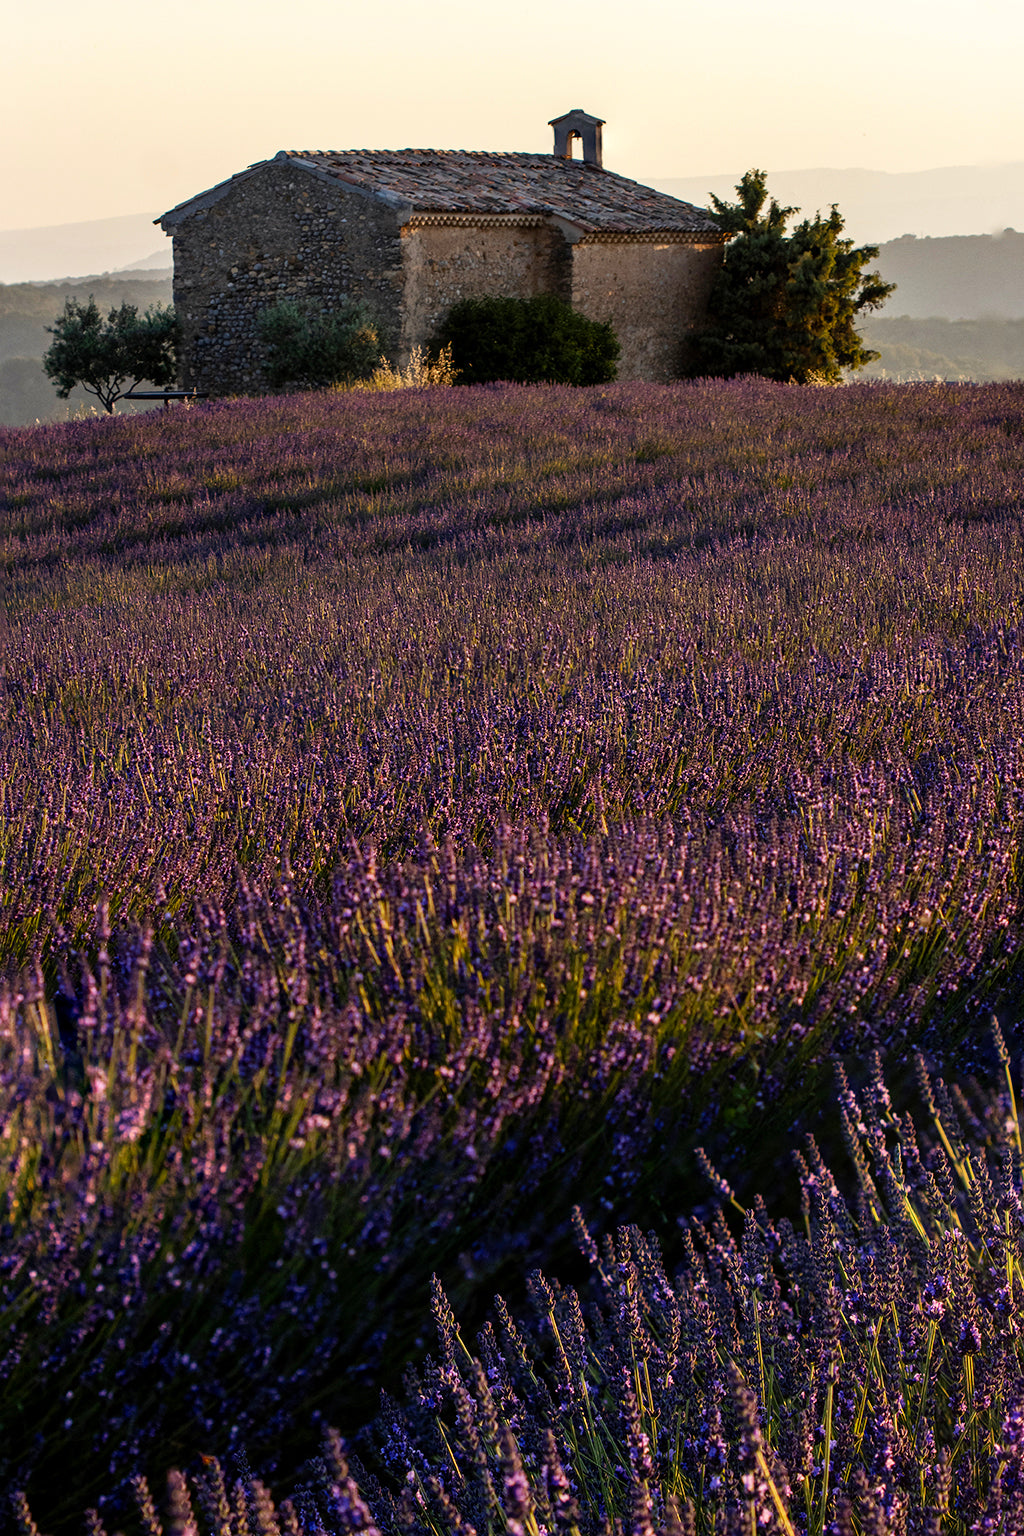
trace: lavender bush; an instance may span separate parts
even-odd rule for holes
[[[463,1312],[537,1263],[566,1274],[565,1211],[657,1227],[674,1264],[674,1198],[701,1140],[717,1161],[755,1144],[763,1162],[733,1176],[739,1191],[766,1183],[793,1121],[812,1111],[832,1055],[977,1053],[978,1024],[996,1010],[1012,1031],[1021,1002],[1022,388],[853,387],[837,392],[742,382],[579,391],[485,388],[246,401],[0,435],[4,600],[0,650],[0,1096],[0,1477],[24,1485],[41,1520],[63,1526],[105,1489],[247,1443],[270,1479],[294,1470],[313,1413],[352,1430],[372,1415],[377,1387],[426,1346],[422,1309],[434,1268]]]
[[[812,1139],[799,1162],[804,1231],[771,1219],[762,1199],[743,1211],[725,1182],[708,1170],[743,1218],[738,1238],[718,1213],[710,1228],[687,1223],[684,1268],[670,1281],[656,1237],[629,1226],[597,1248],[577,1213],[577,1229],[594,1272],[598,1301],[586,1316],[576,1293],[531,1276],[536,1342],[512,1322],[501,1303],[474,1356],[462,1343],[440,1287],[434,1289],[440,1358],[410,1380],[411,1404],[385,1414],[384,1458],[405,1494],[380,1501],[382,1529],[474,1529],[787,1532],[1011,1532],[1024,1524],[1024,1445],[1021,1416],[1024,1370],[1016,1312],[1024,1279],[1021,1137],[1008,1056],[998,1039],[1006,1077],[1001,1095],[973,1100],[917,1067],[928,1116],[926,1139],[894,1109],[877,1061],[866,1093],[856,1096],[840,1070],[839,1116],[856,1177],[855,1200],[845,1200]]]
[[[1005,1074],[1001,1094],[965,1094],[917,1068],[927,1116],[922,1135],[894,1108],[877,1060],[866,1092],[854,1095],[841,1070],[838,1111],[855,1178],[855,1199],[845,1198],[811,1137],[799,1162],[803,1228],[772,1219],[760,1196],[745,1211],[709,1164],[706,1171],[742,1220],[735,1234],[719,1208],[710,1226],[684,1220],[684,1266],[671,1279],[656,1236],[629,1225],[597,1246],[577,1210],[573,1223],[592,1272],[591,1301],[535,1272],[530,1276],[534,1321],[515,1322],[500,1299],[473,1352],[464,1344],[442,1286],[435,1278],[433,1304],[440,1353],[408,1378],[406,1404],[387,1403],[377,1431],[381,1476],[353,1472],[334,1430],[278,1512],[264,1484],[244,1470],[231,1489],[215,1457],[190,1482],[177,1471],[169,1475],[169,1529],[232,1536],[368,1532],[464,1536],[467,1532],[635,1536],[770,1532],[844,1536],[1015,1532],[1024,1523],[1024,1362],[1016,1310],[1024,1279],[1021,1137],[1008,1054],[996,1034]],[[145,1531],[162,1536],[149,1485],[137,1475],[133,1490]],[[21,1493],[14,1505],[23,1536],[37,1531]],[[91,1510],[89,1530],[103,1531],[100,1514]]]

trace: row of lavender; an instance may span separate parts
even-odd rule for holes
[[[1024,395],[1018,388],[806,391],[746,383],[598,391],[509,390],[244,403],[3,436],[5,593],[0,680],[0,943],[11,973],[0,1026],[5,1241],[0,1403],[7,1476],[62,1494],[45,1513],[62,1521],[131,1473],[247,1442],[271,1472],[295,1464],[315,1410],[349,1429],[372,1412],[375,1386],[422,1346],[429,1272],[436,1268],[461,1308],[537,1263],[566,1264],[564,1213],[576,1202],[598,1223],[671,1217],[697,1138],[725,1148],[798,1114],[831,1053],[922,1043],[938,1055],[996,1009],[1012,1024],[1021,1001],[1022,739],[1021,462]]]
[[[288,871],[302,890],[321,889],[350,838],[390,859],[417,848],[422,833],[483,845],[500,822],[547,821],[555,838],[681,813],[698,826],[730,815],[817,817],[819,803],[870,827],[877,799],[922,807],[922,828],[948,808],[978,856],[992,805],[1012,790],[1021,719],[1021,391],[1016,387],[805,391],[754,383],[581,391],[495,389],[229,404],[171,417],[82,424],[2,436],[5,624],[0,672],[0,951],[21,960],[63,927],[72,939],[88,930],[99,897],[130,918],[234,897],[238,867],[263,886]]]

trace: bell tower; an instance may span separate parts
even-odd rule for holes
[[[589,115],[581,109],[574,109],[548,123],[554,130],[554,143],[553,154],[558,158],[571,159],[573,139],[579,139],[582,145],[583,163],[602,169],[602,128],[605,120]]]

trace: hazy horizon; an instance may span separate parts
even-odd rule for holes
[[[921,238],[996,233],[1006,228],[1024,230],[1024,160],[996,166],[937,167],[915,172],[876,172],[860,168],[817,168],[769,171],[768,188],[784,204],[795,204],[809,214],[836,201],[846,221],[846,232],[859,243],[881,243],[911,232]],[[0,229],[0,283],[43,282],[150,266],[171,266],[171,242],[153,222],[161,209],[146,212],[47,225]],[[737,170],[686,177],[636,177],[677,197],[705,205],[710,194],[728,198],[742,172]]]

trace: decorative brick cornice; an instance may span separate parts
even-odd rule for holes
[[[492,214],[437,211],[416,213],[402,223],[403,232],[429,227],[492,228],[511,227],[536,228],[548,225],[555,227],[564,222],[549,214]],[[668,229],[654,230],[585,231],[573,237],[573,243],[580,245],[607,244],[678,244],[706,246],[724,244],[729,237],[715,230],[689,231]]]
[[[537,213],[525,214],[505,214],[463,213],[439,211],[414,214],[403,223],[402,230],[413,230],[423,227],[435,227],[439,226],[473,228],[519,227],[528,228],[541,227],[549,222],[549,216]]]
[[[728,235],[718,231],[685,231],[669,229],[661,231],[654,230],[632,231],[589,231],[583,234],[576,243],[581,246],[603,244],[627,245],[640,244],[646,245],[677,244],[711,246],[727,243]]]

